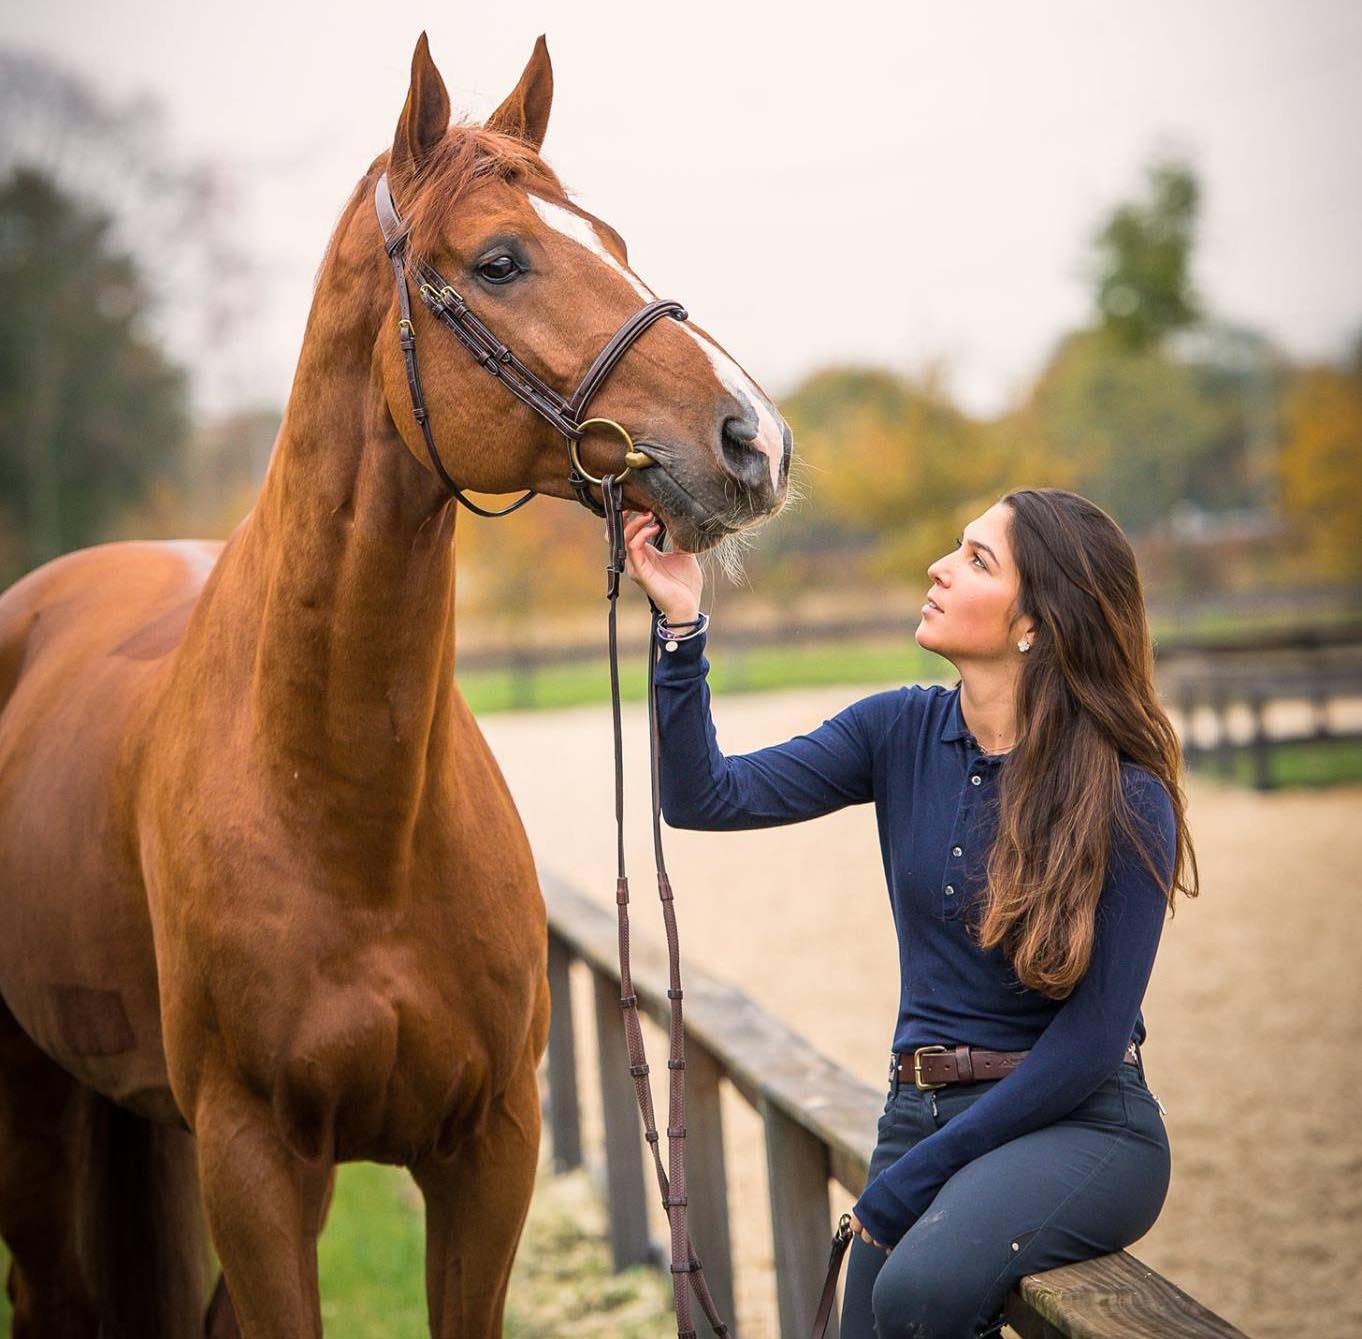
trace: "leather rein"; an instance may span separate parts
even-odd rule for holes
[[[648,709],[651,809],[657,881],[668,945],[670,1021],[669,1091],[667,1128],[669,1173],[662,1163],[647,1063],[629,960],[629,882],[625,864],[623,748],[617,626],[618,595],[625,562],[622,481],[629,472],[656,464],[621,425],[610,419],[582,417],[587,405],[630,346],[660,317],[688,320],[684,307],[673,301],[653,301],[634,313],[603,347],[570,397],[564,398],[526,366],[471,310],[461,295],[429,264],[407,256],[408,229],[395,208],[385,171],[376,182],[374,204],[395,278],[399,304],[399,340],[403,351],[414,418],[419,425],[434,469],[458,502],[477,515],[492,518],[508,515],[537,495],[532,489],[500,511],[486,510],[469,500],[446,470],[434,442],[419,377],[407,277],[417,280],[422,302],[490,374],[564,436],[568,455],[568,480],[582,505],[606,520],[610,557],[607,567],[608,628],[617,840],[616,900],[619,935],[621,1006],[633,1081],[671,1235],[671,1266],[678,1339],[696,1339],[691,1310],[692,1290],[716,1336],[731,1339],[730,1327],[720,1318],[688,1230],[685,1155],[684,1033],[678,935],[662,841],[655,672],[661,610],[649,599],[652,615],[648,664]],[[626,445],[623,470],[597,478],[583,468],[577,446],[592,426],[611,428]],[[850,1218],[843,1214],[833,1237],[827,1277],[814,1323],[813,1339],[822,1339],[832,1309],[841,1261],[851,1239]],[[591,484],[601,487],[601,503],[590,494]],[[653,541],[661,548],[665,529]]]

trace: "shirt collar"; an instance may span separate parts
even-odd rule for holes
[[[940,738],[944,742],[953,742],[965,739],[970,735],[965,723],[960,705],[960,688],[958,684],[948,695],[949,700],[945,713],[945,718]]]

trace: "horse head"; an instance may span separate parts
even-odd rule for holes
[[[630,267],[625,241],[614,229],[575,204],[540,155],[552,101],[553,79],[547,48],[541,36],[516,87],[484,124],[451,123],[449,95],[422,33],[413,56],[410,86],[386,163],[387,186],[404,228],[402,248],[419,273],[436,272],[450,287],[443,292],[552,391],[567,399],[611,337],[656,296]],[[792,434],[767,396],[715,340],[683,317],[657,320],[626,350],[589,402],[590,427],[576,445],[581,468],[590,478],[623,472],[627,442],[612,427],[619,424],[646,455],[624,478],[624,505],[656,512],[680,548],[699,552],[779,511],[787,495]],[[410,336],[421,350],[420,379],[431,440],[426,443],[413,404],[399,333],[399,301],[392,295],[391,320],[383,322],[376,360],[390,412],[409,451],[430,469],[430,445],[461,488],[497,493],[526,488],[548,495],[572,498],[565,438],[550,419],[512,396],[440,324],[437,310],[412,302]]]

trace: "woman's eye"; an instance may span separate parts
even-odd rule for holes
[[[977,563],[981,570],[989,570],[977,551],[970,561]],[[962,537],[957,537],[956,542],[957,548],[962,547],[964,542]]]
[[[506,283],[519,276],[520,270],[515,260],[510,256],[503,255],[495,257],[480,264],[477,271],[480,277],[492,283]]]

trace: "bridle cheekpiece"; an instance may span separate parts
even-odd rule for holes
[[[385,171],[375,185],[374,203],[397,288],[399,304],[399,341],[403,352],[414,418],[420,427],[434,471],[463,506],[483,517],[500,517],[516,510],[536,495],[532,489],[502,510],[489,511],[470,501],[445,468],[434,441],[420,381],[407,277],[416,281],[423,305],[462,343],[472,356],[516,397],[550,423],[565,440],[568,458],[568,480],[580,502],[598,516],[605,516],[604,506],[591,495],[590,485],[604,486],[604,478],[591,475],[581,463],[579,444],[590,428],[605,428],[617,434],[625,445],[624,466],[611,476],[617,484],[632,470],[641,470],[655,464],[654,458],[636,444],[627,429],[613,419],[583,416],[587,406],[626,351],[653,324],[666,315],[682,322],[689,318],[684,306],[672,300],[654,300],[631,315],[602,348],[573,393],[566,398],[526,366],[475,314],[461,295],[427,262],[409,257],[406,244],[409,230],[396,209]]]

